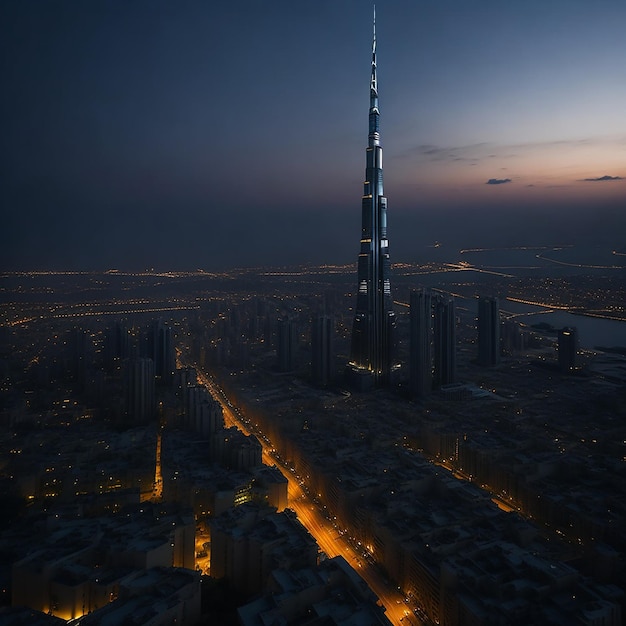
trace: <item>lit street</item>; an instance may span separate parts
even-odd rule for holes
[[[348,534],[344,533],[325,516],[321,507],[305,492],[300,483],[300,477],[283,467],[277,458],[272,445],[264,434],[260,432],[247,421],[238,408],[231,403],[222,390],[207,374],[196,368],[199,381],[207,387],[215,399],[222,405],[225,424],[229,427],[233,425],[246,434],[255,434],[263,447],[263,462],[268,465],[277,465],[288,480],[289,507],[295,511],[299,519],[315,539],[323,552],[330,558],[340,555],[359,573],[378,597],[385,608],[387,619],[396,624],[413,624],[419,626],[423,622],[416,617],[415,608],[399,591],[386,581],[364,549],[358,549],[350,543]]]

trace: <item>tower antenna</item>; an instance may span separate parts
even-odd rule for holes
[[[372,58],[371,81],[371,89],[377,96],[377,84],[376,61],[376,9],[374,3],[373,12],[373,29],[372,52]]]

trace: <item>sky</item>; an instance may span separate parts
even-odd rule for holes
[[[367,138],[373,5],[363,0],[106,0],[3,0],[0,4],[1,89],[0,94],[0,269],[211,269],[269,264],[356,262],[360,232],[360,210]],[[376,7],[381,133],[392,261],[420,261],[433,241],[452,246],[584,243],[623,247],[626,242],[626,8],[625,0],[527,0],[523,2],[472,0],[378,0]]]

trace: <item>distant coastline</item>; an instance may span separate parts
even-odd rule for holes
[[[613,315],[603,314],[582,310],[571,309],[566,311],[573,315],[577,315],[581,316],[614,321],[621,322],[626,322],[626,313],[625,311],[622,317]]]

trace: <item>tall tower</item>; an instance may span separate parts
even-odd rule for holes
[[[350,368],[361,388],[383,384],[389,381],[392,365],[393,334],[395,322],[390,286],[390,261],[387,234],[387,200],[383,193],[382,148],[380,144],[378,98],[376,64],[376,36],[374,15],[374,23],[370,88],[369,129],[364,187],[362,202],[362,226],[358,264],[358,287],[356,309],[352,334]]]
[[[127,413],[132,423],[137,424],[144,424],[154,419],[156,414],[155,375],[154,361],[148,358],[132,359],[128,364],[126,388]]]
[[[495,366],[499,364],[500,358],[500,322],[499,303],[497,297],[479,297],[478,302],[478,364],[485,366]]]
[[[433,383],[433,371],[431,341],[432,333],[432,300],[430,292],[425,289],[418,290],[410,293],[410,340],[409,373],[410,390],[412,394],[421,397],[428,395],[432,391]]]
[[[428,289],[421,289],[410,294],[410,335],[409,378],[410,390],[413,395],[420,397],[426,396],[434,389],[456,381],[456,323],[454,302],[453,298],[440,294],[432,294]]]
[[[454,298],[440,294],[435,299],[434,304],[433,327],[434,386],[437,387],[456,382],[456,319]]]
[[[277,327],[277,367],[280,372],[285,372],[292,371],[295,367],[295,359],[297,347],[297,333],[295,321],[287,317],[278,320]]]
[[[161,382],[168,385],[172,382],[174,372],[176,368],[175,361],[175,353],[172,334],[172,328],[164,323],[160,320],[153,320],[151,327],[148,333],[148,352],[147,357],[152,359],[154,363],[156,376],[159,377]]]
[[[326,386],[330,383],[333,376],[334,354],[333,348],[334,322],[332,317],[324,315],[314,317],[311,330],[311,357],[312,377],[315,384],[322,386]]]

